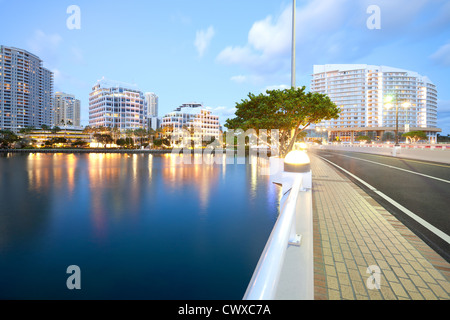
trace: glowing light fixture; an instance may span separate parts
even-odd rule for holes
[[[298,148],[301,150],[306,150],[308,146],[307,145],[306,143],[302,142],[300,143],[298,143]]]
[[[385,103],[389,103],[388,104],[392,102],[393,102],[394,99],[392,95],[389,95],[385,96],[385,100],[384,98]]]
[[[285,172],[299,172],[297,173],[305,172],[309,172],[310,170],[310,159],[306,152],[304,151],[299,150],[295,150],[288,153],[284,160],[284,168]]]

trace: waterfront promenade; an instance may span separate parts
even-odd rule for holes
[[[321,300],[425,300],[450,299],[450,265],[399,221],[356,185],[336,169],[310,152],[312,173],[314,256],[314,300]],[[379,271],[372,276],[371,271]],[[373,282],[379,276],[379,281]],[[379,289],[375,287],[378,282]]]

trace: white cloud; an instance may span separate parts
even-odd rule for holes
[[[62,37],[58,34],[47,34],[41,30],[36,30],[33,35],[33,36],[28,42],[29,48],[30,46],[30,51],[37,55],[42,59],[47,62],[54,65],[58,55],[57,52],[62,41],[63,41]]]
[[[438,64],[443,66],[448,67],[450,66],[450,43],[449,43],[440,47],[435,53],[430,56],[430,58]]]
[[[296,36],[297,48],[297,72],[305,73],[312,72],[312,64],[337,63],[352,63],[367,56],[376,49],[406,39],[416,39],[421,26],[429,24],[439,12],[435,12],[424,22],[417,18],[430,4],[425,0],[414,0],[378,1],[381,11],[381,30],[374,31],[367,28],[366,21],[370,16],[366,11],[369,5],[374,4],[372,0],[362,0],[358,1],[346,0],[337,1],[333,0],[309,0],[297,4]],[[243,45],[230,45],[224,48],[217,56],[217,62],[227,65],[236,65],[248,70],[251,74],[260,76],[273,83],[273,77],[285,73],[290,69],[292,26],[292,5],[287,5],[283,11],[277,16],[270,15],[263,19],[254,22],[248,33],[247,43]],[[445,5],[445,1],[440,1],[439,6]]]
[[[50,69],[53,73],[54,77],[55,91],[64,91],[67,86],[68,85],[77,88],[82,89],[86,89],[91,88],[89,84],[83,81],[64,72],[57,68]]]
[[[262,91],[266,92],[268,90],[282,90],[289,89],[290,87],[290,86],[283,84],[279,85],[274,85],[268,86]]]
[[[244,46],[228,46],[218,55],[217,60],[222,63],[227,64],[237,64],[256,72],[273,72],[287,65],[286,60],[290,57],[292,36],[292,7],[288,5],[278,17],[269,16],[264,19],[254,23],[248,33],[248,43]],[[310,51],[316,47],[321,46],[317,40],[317,36],[326,33],[329,37],[335,30],[342,25],[343,15],[341,12],[342,5],[345,1],[341,2],[329,0],[311,2],[304,7],[297,10],[297,22],[296,26],[297,34],[297,41],[299,45],[308,45],[307,50]],[[314,34],[310,31],[307,30],[314,30]]]
[[[281,66],[277,57],[288,54],[290,46],[290,32],[291,24],[288,18],[289,12],[287,8],[277,20],[270,16],[263,20],[255,22],[249,32],[248,37],[248,43],[244,46],[229,46],[222,50],[217,57],[218,62],[228,65],[236,64],[247,68],[251,70],[255,70],[271,72]]]
[[[219,116],[219,119],[220,123],[225,123],[226,120],[235,116],[235,113],[237,109],[235,107],[231,107],[219,106],[220,107],[210,108],[210,109],[212,113]]]
[[[200,57],[204,57],[203,56],[206,50],[209,46],[213,37],[214,37],[215,33],[214,27],[212,26],[211,26],[207,28],[209,29],[204,30],[200,30],[196,32],[196,38],[194,42],[194,44]]]
[[[179,11],[177,11],[177,12],[171,15],[170,18],[171,22],[177,23],[181,23],[183,25],[190,25],[192,22],[192,18]]]
[[[247,81],[247,77],[243,75],[238,75],[236,76],[232,76],[230,79],[234,82],[238,83],[239,84],[245,83]]]
[[[80,65],[86,65],[86,62],[84,58],[84,54],[82,50],[78,47],[74,47],[71,47],[70,51],[74,62]]]
[[[263,85],[265,80],[264,77],[256,74],[251,74],[249,75],[241,75],[233,76],[229,79],[232,81],[238,84],[243,84],[245,83],[255,85]]]

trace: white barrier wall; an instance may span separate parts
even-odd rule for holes
[[[327,145],[316,147],[315,148],[323,149],[359,152],[377,154],[389,156],[397,155],[395,157],[429,161],[431,161],[450,164],[450,145],[404,145],[394,151],[394,145],[369,145],[347,144],[338,144],[334,145]]]

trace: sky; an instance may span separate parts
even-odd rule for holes
[[[292,1],[278,0],[139,0],[90,0],[50,1],[0,0],[0,44],[24,49],[39,56],[44,62],[44,66],[54,72],[55,90],[73,94],[81,101],[81,125],[88,125],[89,94],[93,86],[101,77],[137,85],[143,92],[155,92],[159,97],[159,117],[164,115],[184,103],[199,101],[219,115],[222,123],[234,114],[236,103],[246,98],[249,92],[257,94],[268,89],[291,87],[291,47]],[[296,85],[309,87],[314,64],[334,64],[353,63],[390,66],[415,71],[430,78],[438,90],[438,125],[446,136],[450,131],[450,0],[297,0],[296,47]],[[368,29],[367,22],[373,13],[366,10],[372,5],[380,7],[380,29]],[[74,11],[68,10],[71,5],[79,6],[79,16],[74,16]],[[79,28],[68,27],[79,20]]]

